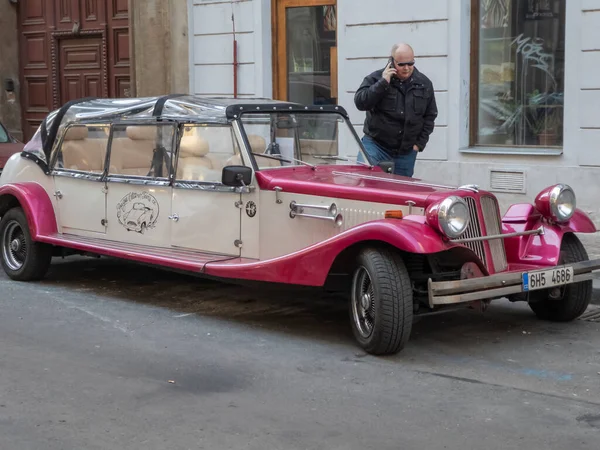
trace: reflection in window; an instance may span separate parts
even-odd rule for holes
[[[478,85],[478,101],[475,107],[477,112],[474,137],[475,145],[494,146],[523,146],[560,147],[563,143],[563,108],[564,86],[565,30],[565,0],[474,0],[479,11],[479,59],[475,81]]]

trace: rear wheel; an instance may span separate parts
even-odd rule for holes
[[[27,220],[23,211],[19,206],[10,210],[3,216],[0,222],[0,245],[2,266],[9,277],[15,280],[22,281],[38,280],[44,277],[49,267],[52,255],[52,246],[45,244],[33,241],[30,234]]]
[[[541,319],[553,321],[564,322],[571,321],[577,318],[585,312],[592,298],[592,280],[580,282],[563,286],[553,291],[544,290],[530,294],[529,304],[534,313]],[[584,247],[576,236],[572,234],[568,234],[563,237],[561,248],[561,257],[560,264],[568,264],[588,260],[588,256]]]
[[[362,348],[369,353],[377,355],[391,354],[396,353],[404,347],[408,340],[411,332],[413,317],[413,297],[412,288],[408,272],[402,259],[399,255],[389,250],[383,249],[367,248],[358,255],[356,268],[353,275],[350,306],[350,312],[353,334]]]

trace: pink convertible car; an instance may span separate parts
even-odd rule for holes
[[[538,317],[553,321],[573,321],[585,311],[592,295],[591,272],[600,268],[600,260],[590,261],[576,234],[597,232],[590,218],[576,207],[575,192],[565,183],[547,187],[529,204],[513,204],[502,217],[495,196],[473,185],[452,186],[390,175],[388,163],[372,166],[342,106],[309,106],[265,100],[210,99],[191,96],[171,96],[159,98],[76,100],[49,115],[22,153],[11,156],[0,179],[0,249],[3,268],[14,280],[37,280],[44,276],[54,255],[85,254],[108,255],[222,279],[247,280],[319,287],[340,278],[349,298],[349,315],[356,340],[368,353],[381,354],[397,353],[408,342],[414,317],[463,306],[484,310],[493,299],[525,300]]]

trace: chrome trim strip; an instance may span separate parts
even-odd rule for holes
[[[524,236],[531,235],[543,235],[544,233],[543,227],[537,228],[539,229],[521,232],[517,232],[504,234],[500,234],[460,239],[454,239],[450,242],[457,243],[465,243],[486,241],[491,240],[502,239],[512,237]]]
[[[187,189],[191,189],[204,191],[211,192],[226,192],[239,194],[242,193],[249,193],[255,190],[255,186],[243,186],[239,187],[227,186],[221,184],[205,183],[197,183],[189,182],[177,181],[173,183],[173,188]]]
[[[392,183],[399,184],[418,186],[427,187],[432,187],[452,190],[456,190],[458,188],[452,186],[432,184],[433,183],[423,183],[415,181],[409,181],[394,179],[385,178],[357,173],[352,173],[333,171],[332,174],[335,175],[339,175],[357,178],[361,178]]]
[[[483,244],[479,239],[482,235],[482,231],[478,212],[477,203],[473,197],[463,197],[468,206],[470,217],[470,223],[462,236],[465,236],[456,240],[465,240],[465,245],[469,248],[476,254],[487,268],[487,263],[486,252]],[[453,239],[451,242],[455,242]]]
[[[116,183],[131,184],[138,185],[161,186],[169,186],[170,183],[168,179],[159,180],[151,178],[128,178],[122,177],[108,176],[106,179],[107,182]]]
[[[493,196],[484,195],[480,199],[481,208],[487,235],[495,236],[502,234],[501,221],[497,200]],[[489,241],[488,245],[491,255],[494,268],[494,272],[499,272],[504,271],[508,267],[503,239],[495,239]]]
[[[54,169],[51,173],[52,176],[61,176],[87,180],[96,181],[102,181],[103,173],[98,173],[86,172],[70,170]]]

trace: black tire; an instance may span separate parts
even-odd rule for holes
[[[586,310],[592,298],[592,280],[581,282],[564,286],[561,291],[563,297],[559,299],[551,299],[547,290],[536,292],[530,294],[529,305],[533,311],[540,319],[559,322],[566,322],[574,320],[583,314]],[[566,264],[589,260],[586,250],[578,238],[572,234],[566,234],[563,238],[561,246],[561,253],[560,264]]]
[[[11,279],[19,281],[30,281],[42,279],[48,271],[52,256],[52,245],[36,242],[32,240],[27,220],[22,208],[17,207],[8,211],[2,218],[0,222],[0,253],[3,269]]]
[[[376,355],[393,354],[399,352],[405,345],[409,339],[413,321],[413,293],[410,278],[401,256],[391,250],[374,248],[366,248],[358,255],[356,268],[353,276],[350,303],[350,315],[353,333],[360,346],[367,352]]]

